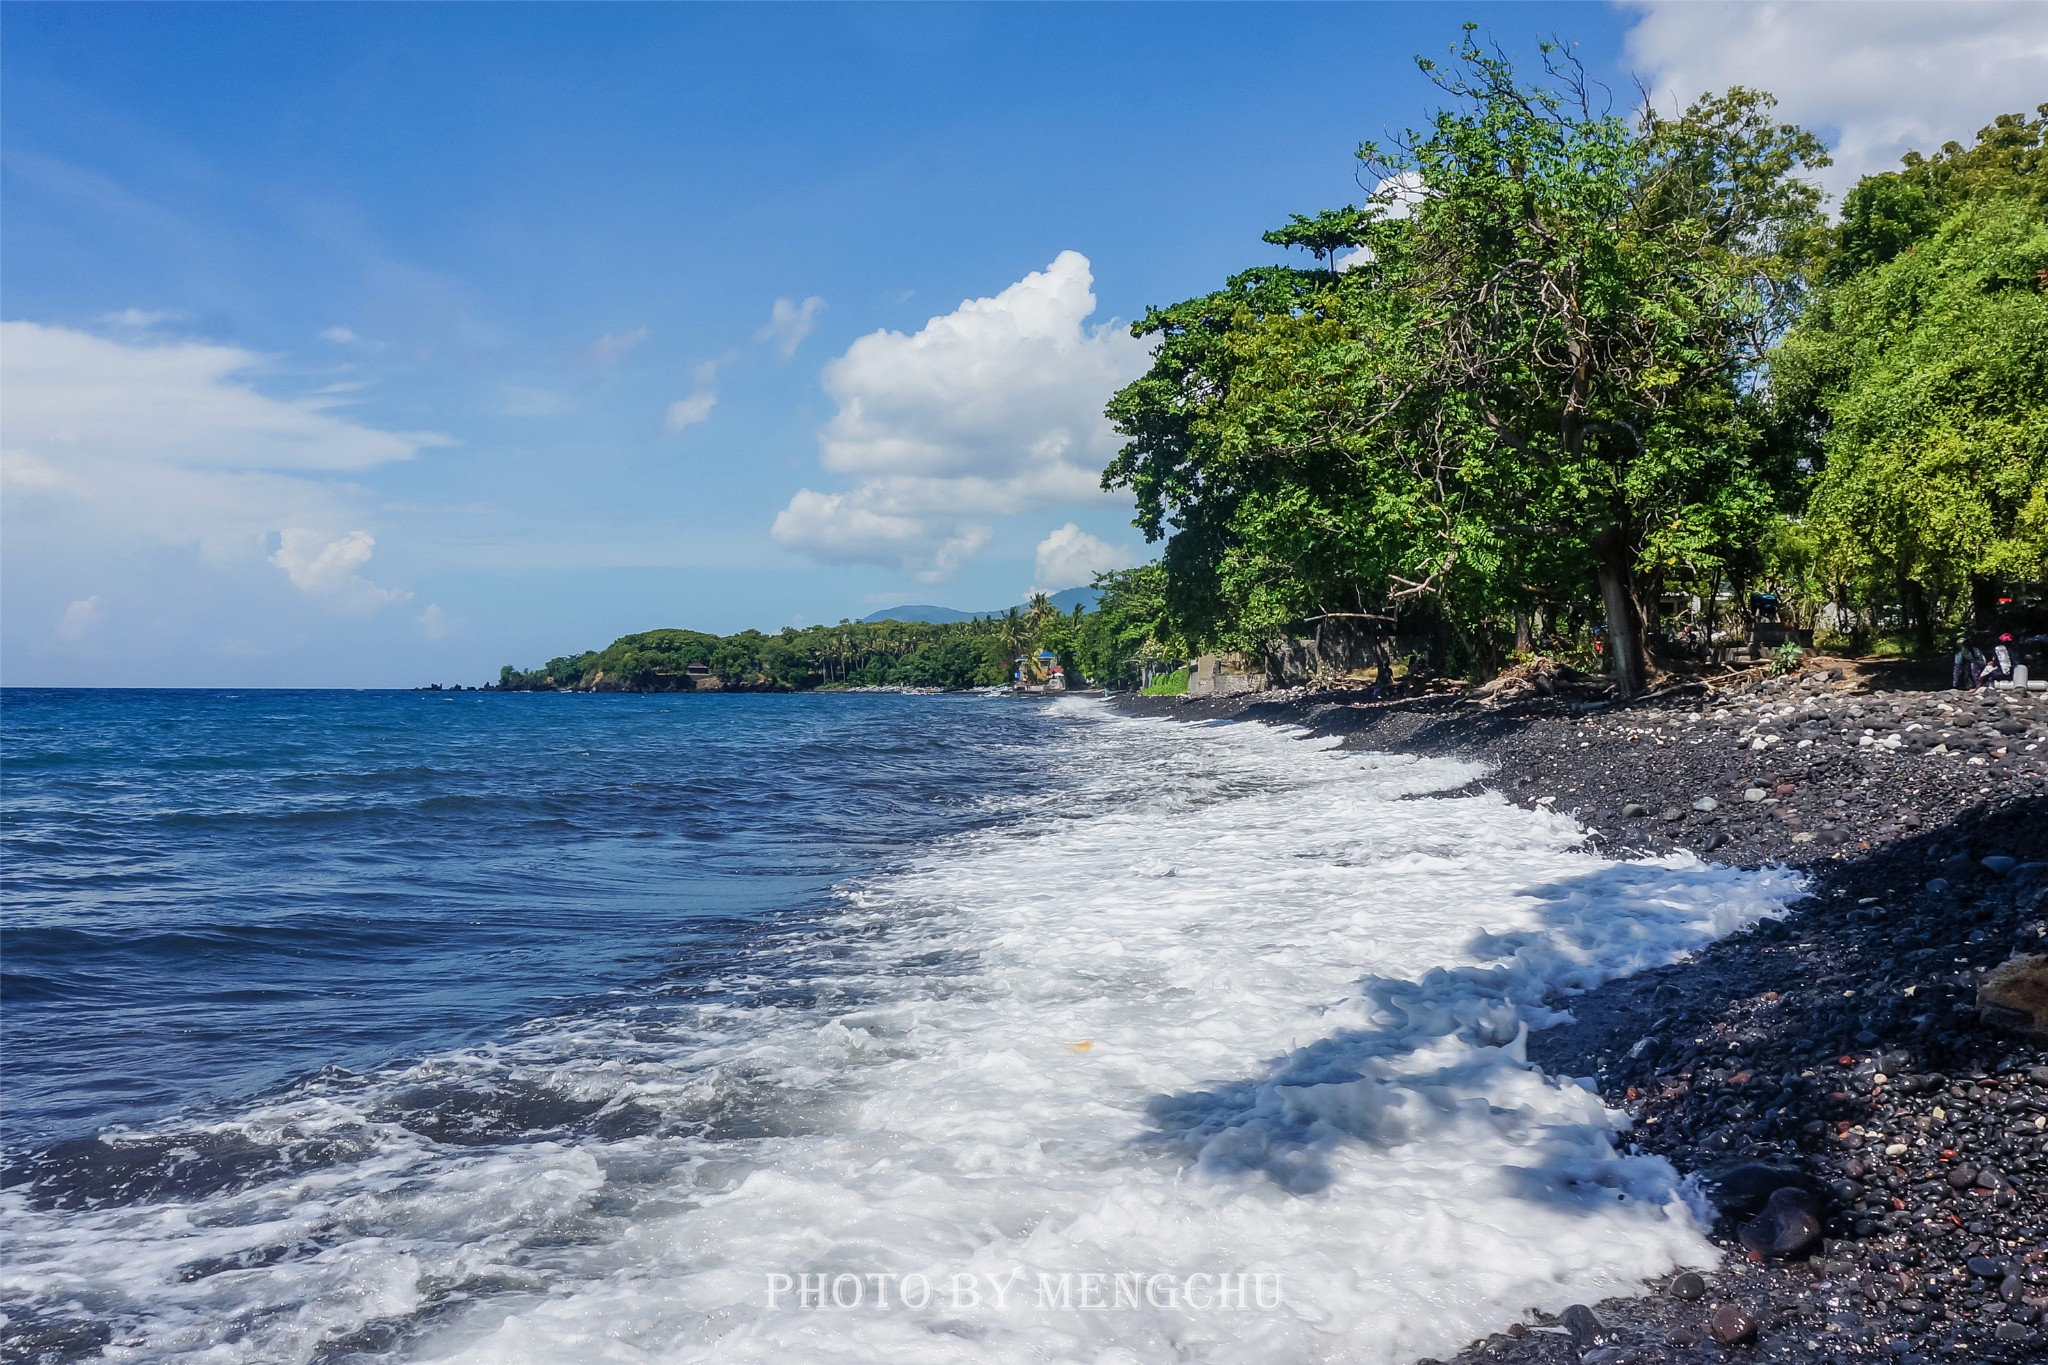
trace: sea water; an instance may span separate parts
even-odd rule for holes
[[[1522,1043],[1600,980],[1670,960],[1795,900],[1796,878],[1671,859],[1617,863],[1589,853],[1569,816],[1454,792],[1482,774],[1467,764],[1343,751],[1284,729],[1130,719],[1092,702],[959,697],[656,697],[302,693],[9,693],[5,713],[7,1179],[0,1328],[15,1359],[334,1361],[1403,1361],[1444,1353],[1525,1313],[1639,1288],[1641,1278],[1712,1256],[1665,1162],[1626,1154],[1625,1122],[1582,1083],[1531,1068]]]

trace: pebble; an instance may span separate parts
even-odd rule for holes
[[[1738,1237],[1743,1247],[1761,1256],[1782,1259],[1796,1258],[1819,1242],[1822,1229],[1813,1198],[1805,1189],[1785,1186],[1772,1192],[1762,1213],[1741,1227]]]
[[[1755,1336],[1758,1324],[1754,1317],[1734,1305],[1723,1305],[1715,1310],[1709,1321],[1709,1333],[1717,1343],[1725,1346],[1738,1344],[1749,1340]]]
[[[1583,1304],[1574,1304],[1567,1307],[1560,1317],[1560,1322],[1571,1335],[1576,1345],[1582,1350],[1602,1343],[1606,1338],[1606,1330],[1589,1307]]]
[[[1712,812],[1719,808],[1720,803],[1713,796],[1703,796],[1692,802],[1692,810],[1700,812]]]
[[[1679,1275],[1671,1282],[1668,1291],[1672,1297],[1686,1301],[1699,1301],[1705,1297],[1706,1285],[1703,1277],[1696,1272],[1687,1271]]]

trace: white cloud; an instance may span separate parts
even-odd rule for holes
[[[437,640],[445,637],[449,627],[448,614],[437,604],[429,604],[416,616],[416,621],[427,638]]]
[[[71,602],[60,617],[57,627],[57,636],[68,641],[77,641],[87,636],[98,623],[101,613],[101,598],[96,595]]]
[[[190,342],[132,345],[69,329],[18,321],[0,323],[0,378],[7,418],[0,470],[9,494],[1,505],[8,535],[39,563],[90,562],[167,547],[192,547],[210,566],[260,565],[266,556],[300,581],[319,558],[301,538],[281,549],[286,561],[268,555],[280,535],[321,536],[323,545],[365,516],[360,489],[343,477],[412,457],[423,447],[450,443],[443,435],[379,431],[332,411],[340,400],[332,393],[271,398],[250,385],[266,366],[263,357],[238,348]],[[358,605],[386,592],[370,583],[356,589],[344,577],[336,598]]]
[[[803,488],[775,520],[776,541],[826,562],[864,562],[914,569],[929,581],[947,576],[988,540],[990,517],[1101,498],[1099,473],[1113,455],[1117,441],[1102,411],[1112,392],[1144,372],[1149,348],[1114,320],[1088,326],[1096,304],[1088,259],[1066,250],[1042,272],[1034,272],[993,297],[969,300],[910,335],[884,330],[862,337],[824,370],[824,386],[838,408],[819,438],[824,467],[852,478],[852,488],[832,494]]]
[[[1667,109],[1736,83],[1770,91],[1780,99],[1779,114],[1823,134],[1833,146],[1836,165],[1821,174],[1822,182],[1838,194],[1864,174],[1894,168],[1905,150],[1933,151],[1948,139],[1966,143],[1999,113],[2029,112],[2048,95],[2048,6],[2029,0],[2014,2],[1878,3],[1656,3],[1632,0],[1623,7],[1639,15],[1627,38],[1627,55],[1649,79],[1659,107]]]
[[[284,571],[294,586],[309,595],[329,599],[345,609],[365,611],[410,598],[410,594],[382,588],[356,573],[372,557],[376,539],[366,531],[356,530],[333,538],[305,528],[287,528],[279,533],[279,547],[269,556],[270,562]]]
[[[343,326],[334,326],[325,329],[318,333],[319,338],[333,343],[345,345],[357,343],[361,338],[350,328]]]
[[[621,333],[607,333],[590,344],[589,353],[592,359],[600,365],[610,365],[645,341],[651,334],[649,327],[643,326]]]
[[[330,394],[278,400],[251,389],[246,378],[264,368],[263,357],[239,348],[194,342],[134,346],[66,328],[16,321],[0,323],[0,378],[7,400],[7,444],[61,463],[68,454],[189,467],[354,470],[412,457],[421,447],[449,444],[448,438],[429,432],[385,432],[349,422],[328,412],[339,400]]]
[[[100,320],[107,326],[128,330],[146,330],[180,318],[183,314],[170,310],[147,310],[133,307],[105,315]]]
[[[779,356],[785,360],[792,358],[799,345],[813,331],[817,314],[825,308],[824,299],[811,295],[800,303],[784,298],[777,298],[772,307],[770,321],[756,332],[756,340],[774,342]]]
[[[1130,566],[1135,560],[1129,552],[1081,530],[1076,523],[1070,522],[1050,533],[1035,549],[1036,589],[1050,593],[1090,583],[1098,573]]]
[[[714,392],[700,392],[670,404],[667,410],[664,424],[667,431],[673,433],[707,420],[715,406],[717,399]]]
[[[694,372],[695,391],[690,396],[670,404],[667,410],[664,425],[667,432],[674,433],[704,421],[710,416],[717,402],[715,387],[718,362],[710,361],[698,365]]]
[[[927,512],[927,498],[909,497],[910,512],[896,510],[892,489],[875,484],[849,493],[823,494],[802,488],[773,522],[773,538],[820,561],[831,563],[874,563],[915,569],[922,580],[935,583],[949,577],[990,539],[994,531],[986,524],[957,520],[939,523]]]

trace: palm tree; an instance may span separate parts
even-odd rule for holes
[[[998,638],[1006,661],[1013,661],[1028,649],[1030,642],[1030,631],[1028,625],[1016,607],[1012,606],[999,621],[997,628]]]

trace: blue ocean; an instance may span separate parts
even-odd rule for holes
[[[15,690],[0,699],[7,933],[4,971],[7,1145],[17,1155],[26,1145],[238,1102],[319,1071],[356,1072],[487,1038],[529,1019],[719,978],[737,952],[818,912],[834,882],[934,835],[972,823],[1006,755],[1042,738],[1038,709],[917,696],[660,696],[301,691]]]
[[[1599,858],[1569,817],[1470,792],[1471,763],[1343,751],[1282,728],[1137,719],[1085,698],[10,690],[0,700],[5,843],[0,1358],[21,1362],[531,1365],[693,1362],[1401,1362],[1445,1354],[1525,1313],[1628,1291],[1644,1277],[1714,1257],[1665,1163],[1619,1149],[1621,1119],[1584,1088],[1530,1067],[1521,1044],[1561,995],[1685,953],[1798,897],[1789,873]]]

